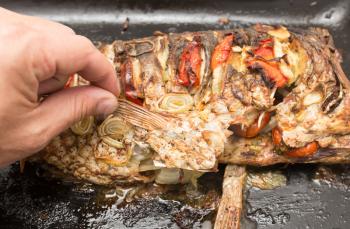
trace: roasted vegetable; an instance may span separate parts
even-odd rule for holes
[[[318,145],[317,142],[310,142],[312,143],[308,143],[306,146],[295,149],[293,149],[285,153],[286,156],[291,157],[297,158],[300,157],[306,157],[311,156],[316,153],[318,149]]]
[[[264,113],[260,114],[253,124],[247,127],[237,124],[233,126],[232,125],[232,129],[236,135],[243,137],[248,138],[256,137],[263,128],[267,125],[270,120],[270,113],[266,112],[262,112]]]
[[[200,53],[201,51],[201,46],[199,42],[197,41],[193,41],[189,43],[188,43],[183,52],[180,58],[180,62],[178,72],[179,70],[178,83],[184,86],[189,86],[194,87],[199,85],[200,83],[200,70],[202,61]]]

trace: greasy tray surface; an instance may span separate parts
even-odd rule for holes
[[[44,17],[62,22],[74,28],[77,33],[85,35],[96,41],[111,41],[115,39],[128,39],[152,35],[153,31],[174,32],[206,30],[211,29],[226,29],[236,26],[259,22],[274,24],[280,23],[291,26],[322,26],[328,28],[334,36],[336,45],[344,56],[343,66],[347,74],[350,75],[350,1],[344,0],[326,1],[300,0],[260,1],[256,0],[236,1],[133,1],[66,1],[9,1],[0,1],[1,6],[20,12]],[[103,208],[94,201],[104,191],[87,188],[82,190],[71,184],[62,186],[58,183],[35,177],[35,169],[29,169],[28,174],[22,176],[18,174],[17,167],[13,166],[10,170],[3,170],[0,177],[0,225],[12,228],[35,227],[43,228],[60,226],[65,228],[93,226],[132,226],[142,228],[176,227],[176,214],[181,211],[181,206],[177,203],[154,200],[148,200],[118,209],[102,204]],[[290,166],[283,171],[288,174],[288,185],[279,189],[266,191],[251,190],[247,192],[247,220],[244,228],[258,224],[258,228],[317,228],[347,228],[350,217],[349,175],[345,172],[350,168],[330,169],[333,176],[329,185],[325,182],[317,183],[314,179],[318,169],[315,165]],[[189,220],[183,227],[199,226],[198,219],[210,217],[210,213],[194,209],[181,214],[185,215],[183,221]],[[216,20],[225,16],[232,21],[227,25],[219,25]],[[131,20],[128,30],[122,34],[122,25],[127,17]],[[143,203],[149,212],[139,210]],[[191,218],[197,219],[191,222]]]

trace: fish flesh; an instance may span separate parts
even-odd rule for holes
[[[66,173],[99,184],[106,184],[118,181],[136,181],[165,183],[192,182],[204,172],[216,171],[218,163],[241,164],[248,164],[260,166],[281,163],[309,162],[340,163],[349,162],[350,130],[350,84],[340,65],[342,60],[328,31],[320,28],[296,29],[288,29],[282,26],[269,26],[259,24],[251,27],[220,31],[187,32],[178,34],[166,34],[158,33],[154,36],[127,41],[117,40],[110,44],[99,44],[99,49],[114,66],[122,88],[121,97],[146,109],[150,113],[144,114],[139,126],[132,124],[131,119],[136,121],[138,114],[125,119],[117,111],[105,120],[101,121],[88,117],[76,124],[54,139],[38,157]],[[161,115],[167,121],[161,128],[149,129],[141,126],[158,120],[145,117],[153,114]],[[67,86],[81,86],[89,83],[76,74]]]

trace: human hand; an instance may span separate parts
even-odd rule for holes
[[[114,111],[117,105],[117,97],[119,93],[119,87],[113,67],[107,60],[94,46],[87,38],[75,34],[73,30],[61,24],[38,18],[17,14],[0,7],[0,51],[2,56],[0,62],[0,166],[6,165],[17,160],[28,156],[44,148],[52,138],[82,118],[89,115],[106,115]],[[93,85],[62,90],[69,76],[77,72]],[[44,100],[40,101],[41,96],[49,94]]]

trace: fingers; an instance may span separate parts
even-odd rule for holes
[[[55,75],[63,76],[62,75],[68,76],[77,73],[94,85],[109,91],[115,95],[119,95],[120,88],[116,76],[114,68],[104,55],[92,44],[92,42],[85,37],[77,35],[62,35],[60,36],[51,36],[45,39],[43,51],[44,58],[42,58],[44,63],[54,63]],[[39,77],[41,82],[52,77],[52,75],[44,74]]]
[[[111,64],[97,49],[90,40],[85,37],[77,35],[68,27],[61,24],[34,17],[22,15],[0,8],[0,26],[3,21],[7,23],[11,21],[34,29],[38,35],[33,37],[38,37],[37,41],[32,41],[32,43],[36,42],[38,47],[37,50],[41,50],[35,59],[42,61],[33,65],[43,69],[39,71],[38,78],[40,82],[45,81],[52,77],[65,75],[67,76],[78,73],[92,84],[107,90],[116,95],[119,95],[119,83],[117,80],[115,70]],[[50,83],[45,82],[41,87],[41,91],[52,91],[51,86],[55,90],[59,89],[57,82],[51,80]],[[54,71],[49,71],[46,69],[53,69]],[[37,57],[41,54],[41,58]],[[5,18],[7,20],[1,20]]]
[[[55,76],[51,78],[44,81],[39,84],[38,93],[38,95],[41,95],[50,94],[64,88],[65,85],[69,77],[67,76]]]
[[[92,115],[97,116],[106,116],[111,113],[117,108],[118,102],[116,97],[108,91],[92,86],[87,86],[83,87],[79,87],[66,89],[53,94],[46,98],[35,110],[35,116],[40,118],[40,124],[45,130],[47,139],[51,139],[84,117]]]

